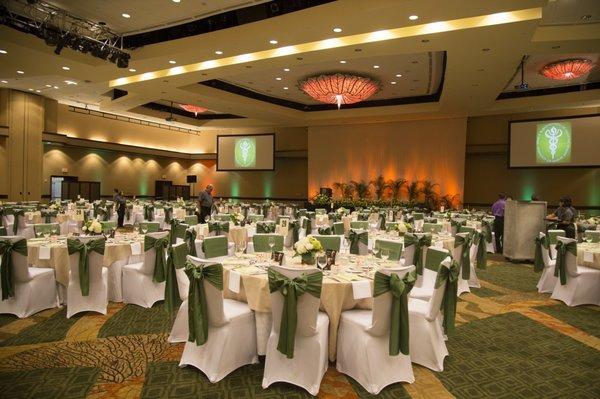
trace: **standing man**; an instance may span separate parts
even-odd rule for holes
[[[114,191],[113,201],[115,202],[117,210],[118,217],[118,221],[117,226],[119,227],[123,227],[124,222],[124,218],[126,207],[126,200],[116,187]]]
[[[200,211],[199,223],[207,223],[205,218],[211,214],[213,203],[213,198],[211,194],[213,190],[212,184],[208,184],[204,190],[200,192],[198,199],[198,203]]]
[[[505,206],[506,202],[506,198],[504,194],[499,194],[499,198],[492,206],[491,210],[494,217],[494,223],[493,230],[495,235],[496,253],[503,253],[503,240],[504,220]]]

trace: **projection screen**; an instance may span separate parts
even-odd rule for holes
[[[558,119],[515,121],[509,123],[509,168],[530,167],[546,168],[551,167],[593,167],[600,166],[600,115],[588,115],[582,116]]]
[[[274,170],[274,161],[275,139],[274,134],[259,134],[255,135],[217,135],[217,171],[257,171]]]

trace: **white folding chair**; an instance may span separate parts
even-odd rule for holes
[[[461,294],[466,292],[470,292],[468,280],[463,279],[462,274],[462,264],[461,255],[464,244],[454,247],[453,254],[454,259],[456,259],[460,266],[460,271],[458,279],[458,290],[457,295],[461,296]],[[461,236],[465,237],[469,235],[469,233],[457,233],[456,236]]]
[[[550,250],[542,245],[542,256],[544,267],[542,274],[536,286],[538,288],[538,292],[543,293],[552,293],[556,284],[557,279],[554,275],[554,271],[556,260],[554,259],[550,259]],[[540,239],[546,239],[546,235],[540,231],[539,236]]]

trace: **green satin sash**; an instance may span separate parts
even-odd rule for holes
[[[359,246],[359,242],[363,243],[363,244],[368,246],[368,232],[364,231],[358,232],[352,228],[349,233],[348,238],[350,242],[350,254],[360,254]]]
[[[154,248],[155,250],[155,264],[153,274],[153,281],[156,283],[164,282],[166,277],[165,278],[166,260],[166,254],[165,250],[169,245],[169,237],[167,236],[160,238],[155,238],[145,234],[144,241],[144,251],[146,252]]]
[[[318,234],[321,235],[331,235],[332,233],[331,228],[329,227],[319,227],[318,230]]]
[[[476,260],[476,264],[478,269],[486,269],[487,265],[487,252],[485,238],[485,232],[475,232],[473,236],[473,241],[477,246]]]
[[[209,233],[214,231],[217,236],[219,236],[223,233],[229,231],[229,222],[217,221],[212,221],[208,223]]]
[[[0,236],[5,236],[7,235],[7,231],[5,227],[1,226],[0,227]]]
[[[299,234],[301,226],[300,227],[300,222],[297,220],[291,220],[288,225],[292,230],[293,239],[293,243],[292,244],[296,243],[299,239]]]
[[[392,295],[392,302],[390,320],[389,351],[389,356],[396,356],[401,352],[405,355],[409,355],[409,325],[408,302],[408,294],[413,287],[416,280],[416,274],[414,271],[406,274],[402,279],[396,274],[387,275],[378,271],[374,277],[374,298],[390,291]]]
[[[58,213],[56,210],[43,210],[42,209],[41,214],[45,219],[45,223],[47,224],[51,223],[51,219],[52,217],[56,218]]]
[[[304,228],[306,232],[306,235],[310,235],[312,231],[312,223],[310,218],[309,217],[305,217],[307,218],[302,219],[302,228]]]
[[[195,241],[197,236],[197,231],[193,228],[189,228],[185,230],[184,240],[186,244],[188,252],[190,255],[196,257],[197,253],[195,245]]]
[[[458,285],[459,265],[452,259],[451,264],[449,268],[443,265],[440,266],[436,279],[435,286],[436,289],[445,284],[445,287],[443,297],[440,308],[443,314],[443,321],[442,325],[446,334],[449,335],[454,332],[455,322],[456,308]]]
[[[454,249],[462,245],[460,257],[460,262],[462,273],[462,279],[466,280],[470,279],[470,248],[472,239],[470,234],[465,237],[458,235],[455,236]]]
[[[259,233],[265,234],[274,233],[275,231],[275,223],[273,222],[257,222],[256,227],[256,232]]]
[[[492,229],[491,222],[486,220],[482,220],[482,233],[486,234],[485,235],[485,239],[487,243],[491,243],[492,241]]]
[[[181,303],[181,299],[177,282],[176,270],[185,267],[186,257],[188,253],[187,246],[185,244],[181,245],[169,246],[168,253],[165,281],[165,307],[168,312],[172,312],[178,308]]]
[[[13,251],[27,257],[28,252],[27,247],[27,240],[24,238],[13,242],[9,239],[0,239],[0,277],[2,293],[2,300],[5,300],[15,296],[14,283],[13,279],[14,269],[12,255]]]
[[[460,227],[466,225],[466,220],[462,220],[452,219],[450,220],[451,228],[456,228],[456,229],[457,234],[460,228]]]
[[[172,219],[169,221],[170,229],[170,245],[172,245],[176,243],[176,238],[178,238],[178,235],[177,227],[181,224],[181,221],[177,219]],[[179,238],[183,238],[184,237],[179,237]]]
[[[386,230],[386,213],[384,212],[380,212],[379,214],[380,222],[380,227],[379,225],[380,230]]]
[[[171,206],[165,206],[163,207],[164,215],[164,222],[169,224],[172,219],[172,217],[173,207]]]
[[[410,246],[415,245],[413,260],[413,264],[415,265],[417,275],[423,275],[423,247],[427,247],[431,245],[432,236],[428,234],[423,235],[420,238],[414,234],[407,233],[404,237],[404,247],[407,248]]]
[[[133,205],[126,205],[125,212],[125,218],[126,220],[130,220],[131,218],[131,214],[133,209]]]
[[[334,236],[329,236],[325,235],[327,236],[315,236],[315,237],[321,244],[324,250],[334,250],[339,252],[340,251],[341,241],[340,237]]]
[[[535,246],[534,269],[535,272],[539,272],[543,270],[545,266],[543,259],[543,251],[542,247],[549,251],[549,244],[546,236],[542,237],[536,236],[534,240]]]
[[[556,244],[556,249],[557,253],[555,269],[554,274],[555,277],[559,277],[561,285],[565,285],[567,283],[566,262],[566,257],[567,251],[577,257],[577,246],[575,241],[566,244],[559,240],[558,240]]]
[[[13,226],[13,231],[14,235],[17,235],[18,233],[19,220],[19,216],[24,217],[25,213],[26,212],[22,209],[13,208],[12,213],[14,215]]]
[[[277,291],[281,293],[284,299],[277,349],[288,358],[293,358],[294,354],[295,338],[297,326],[297,301],[300,296],[307,293],[316,298],[320,298],[322,285],[323,274],[319,271],[308,274],[303,274],[293,279],[287,277],[270,267],[268,271],[269,289],[270,293]]]
[[[99,254],[104,255],[106,239],[104,237],[90,240],[85,243],[78,239],[67,239],[67,247],[69,255],[79,252],[79,260],[78,264],[79,280],[82,296],[89,296],[89,256],[90,252],[95,252]]]
[[[209,324],[209,317],[207,301],[203,281],[205,280],[221,291],[223,290],[223,269],[221,264],[217,263],[201,264],[197,265],[189,261],[185,262],[185,272],[190,281],[188,297],[188,323],[189,331],[188,342],[194,342],[199,346],[205,344],[208,338]]]
[[[344,235],[344,226],[343,222],[334,222],[333,225],[333,234],[338,235]]]
[[[376,257],[381,258],[381,250],[383,249],[388,250],[389,254],[389,261],[400,261],[403,245],[401,242],[397,242],[387,241],[376,239],[374,244],[374,248],[380,249],[379,250],[376,255]]]
[[[144,205],[144,219],[148,221],[153,221],[154,219],[154,206],[150,205]]]

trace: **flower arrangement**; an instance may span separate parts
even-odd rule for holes
[[[311,235],[309,235],[302,239],[301,239],[294,244],[295,256],[301,256],[303,264],[307,264],[311,265],[315,263],[315,256],[318,252],[322,252],[324,250],[320,242],[316,238]]]
[[[85,233],[87,233],[91,235],[98,235],[102,233],[102,226],[99,221],[95,219],[91,219],[83,225],[82,230]]]
[[[230,220],[237,226],[241,224],[244,220],[245,218],[243,214],[239,212],[232,212],[230,215]]]
[[[396,226],[396,228],[400,235],[404,235],[405,233],[410,232],[412,231],[412,227],[409,223],[403,222],[399,222]]]
[[[341,207],[336,210],[336,213],[341,216],[347,215],[349,212],[350,211],[343,207]]]

